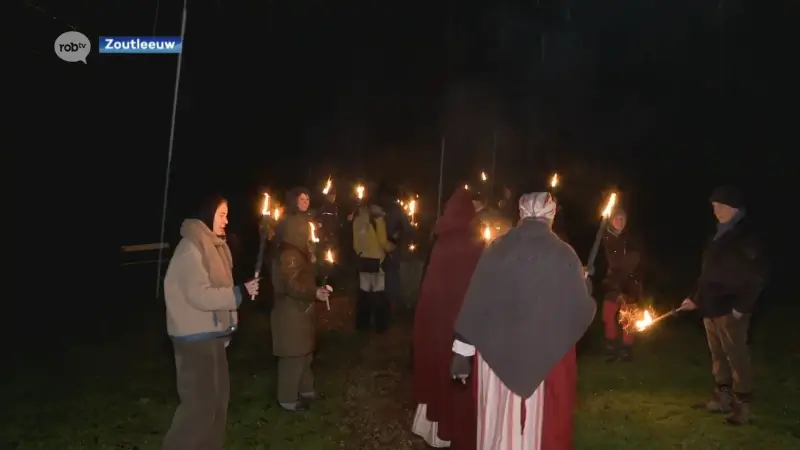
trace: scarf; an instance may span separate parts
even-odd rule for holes
[[[180,231],[182,237],[192,243],[200,250],[204,266],[209,275],[209,281],[212,288],[233,288],[232,255],[229,247],[224,239],[214,234],[205,223],[197,219],[185,219]],[[231,311],[213,311],[215,327],[221,322],[225,329],[231,328],[233,320]]]
[[[723,223],[718,223],[716,233],[713,240],[717,240],[726,233],[735,227],[737,223],[743,219],[745,215],[745,209],[739,209],[732,219],[727,222]]]
[[[532,218],[547,220],[552,222],[555,218],[557,206],[553,196],[547,192],[535,192],[522,195],[519,200],[519,210],[521,219]]]

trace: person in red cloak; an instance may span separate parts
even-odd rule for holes
[[[492,242],[483,253],[475,269],[456,322],[451,375],[466,384],[477,378],[478,427],[477,450],[572,450],[573,415],[577,386],[577,366],[575,345],[584,334],[595,316],[597,305],[590,295],[586,274],[579,259],[572,248],[556,236],[551,228],[556,211],[556,203],[548,192],[524,194],[519,200],[520,222],[515,228]]]
[[[418,405],[412,429],[414,433],[422,437],[430,446],[439,448],[446,447],[457,450],[475,450],[477,438],[476,385],[455,383],[450,378],[450,363],[455,321],[460,309],[473,271],[485,245],[480,235],[480,227],[471,195],[465,189],[458,189],[446,203],[443,215],[437,222],[434,232],[434,243],[422,283],[414,321],[413,340],[414,369],[413,380],[414,397]]]

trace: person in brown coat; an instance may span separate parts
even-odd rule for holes
[[[625,361],[630,361],[633,342],[633,335],[620,326],[618,315],[634,308],[637,303],[641,301],[642,291],[640,264],[642,249],[642,240],[637,234],[630,232],[627,226],[627,215],[623,209],[618,208],[612,213],[602,240],[603,246],[608,268],[602,283],[604,299],[602,312],[607,351],[610,357],[609,362],[618,360]]]
[[[305,411],[308,407],[308,403],[316,397],[314,386],[314,377],[311,368],[312,357],[316,342],[314,304],[315,300],[326,301],[330,292],[324,287],[318,288],[316,284],[316,274],[315,259],[310,243],[311,234],[309,221],[306,215],[294,214],[285,217],[283,231],[278,248],[278,256],[273,264],[272,279],[274,291],[274,304],[271,316],[271,325],[273,341],[273,354],[278,357],[277,398],[281,407],[289,411]]]

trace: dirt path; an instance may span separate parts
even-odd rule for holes
[[[411,397],[411,376],[409,348],[410,338],[410,330],[407,325],[399,324],[383,335],[368,335],[364,336],[360,353],[349,375],[345,395],[349,438],[347,444],[341,448],[349,449],[386,449],[401,450],[426,448],[425,444],[410,432],[414,406]]]

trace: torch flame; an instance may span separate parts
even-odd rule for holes
[[[416,248],[415,244],[411,243],[408,248],[409,250],[413,252]]]
[[[470,189],[468,184],[465,184],[464,187],[465,190],[469,190]]]
[[[326,182],[326,184],[322,191],[324,195],[327,195],[329,192],[332,186],[332,179],[329,175],[329,177]]]
[[[557,173],[554,173],[551,178],[550,183],[551,188],[554,188],[558,186],[559,182],[559,177]]]
[[[270,215],[270,208],[269,210],[270,202],[270,198],[269,194],[265,192],[263,195],[264,195],[264,201],[263,199],[262,209],[261,213],[263,216]]]
[[[357,185],[356,188],[356,194],[358,199],[361,200],[362,200],[364,196],[365,188],[363,185]]]
[[[482,233],[482,236],[484,240],[489,241],[492,239],[492,232],[491,227],[487,225],[488,226],[484,226]]]
[[[279,207],[275,207],[273,212],[273,216],[275,220],[279,220],[281,213],[281,211]]]
[[[315,243],[319,242],[319,240],[316,235],[316,227],[313,222],[309,222],[310,228],[310,236],[311,241]]]
[[[643,314],[642,319],[635,321],[634,325],[638,331],[643,331],[649,327],[653,323],[653,319],[649,311],[645,310]]]
[[[408,211],[409,215],[413,216],[415,214],[416,208],[416,200],[412,199],[408,204]]]
[[[483,181],[487,181],[487,176],[485,172],[481,172],[481,180]]]
[[[325,256],[325,260],[329,263],[333,264],[334,262],[334,258],[333,253],[331,249],[328,249],[326,252]]]
[[[611,193],[607,202],[603,210],[602,215],[603,218],[609,218],[612,212],[616,202],[617,193]]]

